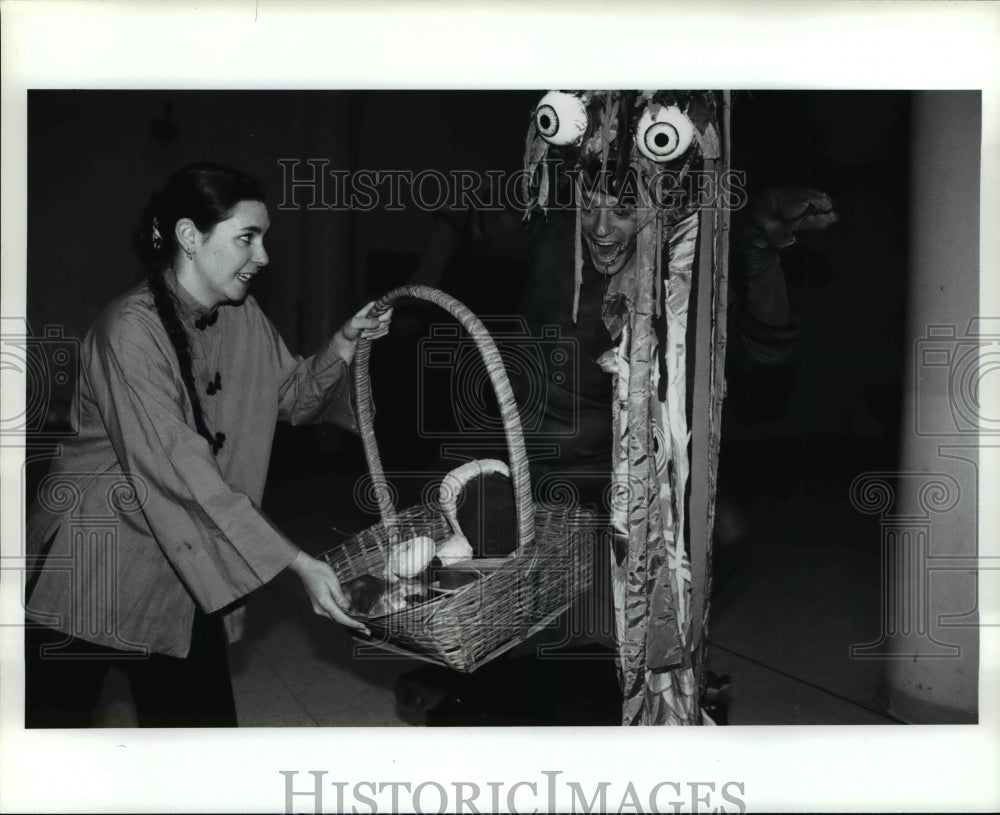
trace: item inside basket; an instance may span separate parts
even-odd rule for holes
[[[440,495],[441,508],[453,531],[464,534],[477,558],[510,555],[517,547],[515,498],[508,466],[499,460],[485,459],[466,463],[448,473],[442,480]]]
[[[351,603],[353,612],[372,617],[377,617],[421,604],[441,594],[436,589],[420,579],[404,579],[391,583],[382,578],[371,575],[364,575],[343,584],[343,588]]]
[[[418,535],[396,544],[388,554],[384,573],[363,575],[346,582],[343,587],[355,612],[372,618],[407,609],[460,589],[501,565],[515,552],[517,546],[515,501],[508,468],[503,462],[488,459],[466,463],[445,475],[439,489],[439,504],[451,533],[437,543],[429,537]]]

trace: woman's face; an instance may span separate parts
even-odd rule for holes
[[[581,208],[581,233],[594,264],[599,273],[609,276],[615,275],[627,266],[632,259],[636,249],[637,215],[634,207],[620,204],[616,197],[596,192],[586,200]]]
[[[181,281],[195,298],[207,306],[214,306],[226,302],[240,302],[247,296],[251,278],[269,261],[262,240],[270,225],[266,205],[256,201],[241,201],[233,209],[229,218],[219,223],[208,233],[197,233],[195,250],[188,266],[189,271]]]

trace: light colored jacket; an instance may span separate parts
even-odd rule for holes
[[[186,656],[196,604],[208,613],[224,610],[231,640],[240,636],[243,598],[287,567],[299,550],[259,511],[277,419],[299,424],[325,418],[353,424],[347,363],[328,346],[307,360],[292,354],[251,296],[239,305],[221,306],[212,325],[201,319],[209,313],[168,278],[190,339],[193,373],[209,432],[226,434],[218,455],[195,429],[194,416],[175,353],[145,283],[107,306],[84,340],[81,355],[81,375],[74,395],[78,425],[43,481],[28,518],[27,552],[40,571],[25,610],[28,618],[91,642],[120,649]]]

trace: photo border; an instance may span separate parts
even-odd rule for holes
[[[998,163],[1000,159],[1000,16],[994,4],[912,3],[484,3],[466,4],[233,2],[6,2],[2,2],[2,307],[5,317],[25,314],[26,90],[30,88],[407,89],[412,88],[659,87],[667,75],[675,86],[807,89],[860,88],[982,89],[983,93],[982,225],[1000,225]],[[998,700],[988,689],[999,687],[997,628],[981,629],[980,725],[917,727],[818,726],[667,729],[400,730],[386,728],[244,729],[220,732],[113,730],[66,732],[25,731],[18,725],[23,696],[18,627],[0,627],[4,681],[0,686],[0,811],[284,811],[283,771],[323,771],[343,781],[541,781],[541,770],[560,770],[574,780],[646,783],[743,781],[749,811],[976,811],[1000,807]],[[19,551],[23,512],[17,444],[3,440],[2,543],[4,557]],[[997,451],[981,450],[980,534],[982,555],[997,555],[998,527]],[[987,228],[981,232],[981,313],[1000,314],[997,231]],[[18,571],[0,570],[0,619],[15,619],[19,609]],[[996,572],[980,576],[981,623],[998,625]],[[13,414],[22,395],[2,389],[5,416]]]

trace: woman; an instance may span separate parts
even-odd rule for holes
[[[77,393],[79,428],[42,484],[28,520],[28,551],[38,571],[29,578],[26,645],[26,726],[87,726],[109,664],[118,664],[128,672],[141,726],[236,726],[225,644],[239,635],[245,596],[287,568],[298,575],[316,613],[363,631],[345,612],[349,605],[331,568],[295,547],[259,511],[276,420],[301,423],[350,414],[348,372],[359,336],[375,338],[387,332],[389,316],[367,318],[368,305],[348,321],[321,351],[306,360],[292,355],[248,291],[252,278],[269,262],[263,240],[270,224],[262,188],[247,175],[214,164],[180,169],[148,204],[137,239],[150,269],[149,280],[107,306],[83,342]]]

